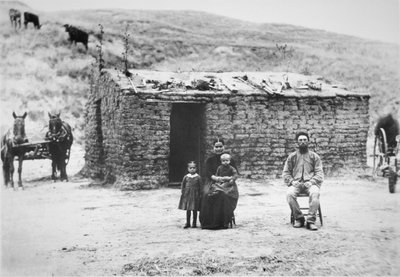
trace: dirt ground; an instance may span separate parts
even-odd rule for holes
[[[285,199],[285,188],[280,180],[251,181],[239,180],[240,197],[236,213],[236,225],[233,229],[213,231],[198,228],[182,229],[185,222],[185,212],[177,209],[180,193],[178,189],[166,188],[148,191],[120,191],[110,188],[88,187],[89,180],[72,177],[83,167],[83,151],[75,147],[67,171],[71,177],[69,182],[53,182],[49,179],[50,171],[50,161],[25,161],[23,175],[25,190],[15,191],[1,187],[1,276],[44,276],[77,275],[81,276],[148,275],[400,275],[400,184],[397,188],[399,192],[392,194],[388,192],[387,179],[352,176],[337,178],[327,178],[322,187],[321,204],[324,223],[320,230],[313,232],[304,228],[294,229],[289,222],[289,209]]]

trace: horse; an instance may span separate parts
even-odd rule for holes
[[[73,136],[71,128],[69,124],[61,120],[60,113],[54,115],[48,112],[49,118],[49,129],[44,139],[50,141],[49,146],[49,152],[51,156],[52,164],[52,173],[51,177],[54,181],[57,179],[56,174],[58,169],[60,172],[60,181],[66,180],[68,183],[68,178],[66,170],[70,149],[73,142]]]
[[[3,163],[3,171],[4,183],[7,188],[9,183],[15,190],[13,177],[14,171],[14,162],[15,156],[17,156],[19,165],[18,168],[18,173],[19,177],[18,182],[18,186],[23,189],[22,178],[21,180],[22,167],[24,155],[27,149],[23,147],[15,147],[28,142],[25,131],[25,119],[27,115],[26,111],[22,116],[17,116],[14,111],[13,114],[14,119],[13,132],[10,128],[1,138],[1,159]]]

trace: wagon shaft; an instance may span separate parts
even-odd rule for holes
[[[17,145],[14,145],[13,148],[20,148],[24,147],[29,148],[34,148],[38,145],[44,145],[49,144],[49,141],[39,141],[37,142],[30,142]]]
[[[25,150],[24,159],[23,157],[24,160],[45,159],[49,159],[51,158],[48,150],[49,141],[41,141],[37,142],[34,142],[26,143],[14,146],[13,148],[21,149],[21,148]]]

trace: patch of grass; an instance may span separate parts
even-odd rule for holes
[[[230,275],[239,276],[250,275],[256,276],[265,275],[309,275],[313,272],[312,265],[312,261],[306,261],[300,254],[301,250],[299,248],[299,256],[288,256],[266,255],[254,257],[241,257],[211,256],[207,254],[189,255],[182,257],[157,257],[153,258],[147,257],[141,258],[130,263],[125,264],[119,274],[124,275],[169,276],[191,276]]]

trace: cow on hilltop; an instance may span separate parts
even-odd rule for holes
[[[69,41],[72,45],[73,41],[75,44],[79,42],[81,42],[85,47],[87,51],[88,49],[88,39],[89,35],[88,33],[73,26],[68,24],[64,24],[66,25],[62,25],[65,27],[65,31],[68,32],[69,36]]]
[[[33,23],[33,24],[36,29],[40,29],[41,27],[41,25],[39,23],[39,17],[35,14],[28,12],[24,12],[24,25],[26,29],[29,23]]]
[[[21,12],[19,10],[11,8],[9,11],[9,15],[11,24],[12,27],[17,28],[17,24],[20,29],[21,25]]]

